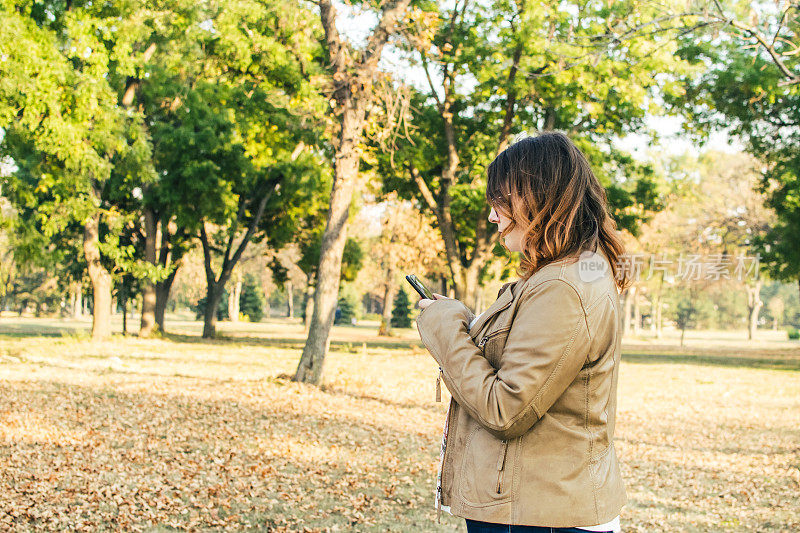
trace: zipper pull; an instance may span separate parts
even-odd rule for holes
[[[481,340],[478,345],[478,347],[481,351],[483,355],[485,355],[484,350],[484,346],[486,343],[488,339],[488,336],[484,336]]]
[[[443,372],[441,366],[439,368],[439,372],[437,376],[435,391],[435,402],[441,402],[441,378],[443,374]]]
[[[504,471],[504,466],[506,458],[508,445],[508,441],[504,439],[503,444],[503,452],[500,457],[498,461],[498,477],[496,489],[496,493],[499,494],[501,493],[501,486],[503,478]]]
[[[500,456],[498,460],[497,469],[499,471],[503,469],[506,457],[507,452],[508,442],[507,440],[503,440],[503,452]]]
[[[436,509],[436,513],[437,523],[442,523],[440,522],[441,510],[441,487],[437,487],[437,494]]]

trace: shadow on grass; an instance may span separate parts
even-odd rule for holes
[[[73,336],[80,337],[84,336],[88,337],[90,334],[90,330],[84,328],[65,326],[51,326],[40,324],[33,326],[28,325],[6,324],[0,325],[0,336],[15,338],[34,337],[52,337]]]
[[[216,345],[228,345],[235,344],[249,346],[270,347],[302,350],[306,342],[305,338],[270,337],[248,336],[225,336],[221,335],[212,339],[205,339],[200,336],[168,332],[161,335],[163,339],[178,343],[206,343]],[[414,347],[425,349],[421,341],[397,340],[370,340],[344,341],[331,339],[330,346],[338,351],[350,351],[356,353],[362,349],[362,343],[366,343],[367,348],[400,349],[410,350]]]
[[[634,353],[622,353],[622,360],[629,363],[640,364],[689,364],[703,366],[714,366],[792,371],[800,371],[800,353],[795,356],[776,357],[762,356],[745,356],[717,355],[705,354],[701,355],[695,354],[656,354]]]
[[[159,336],[162,340],[185,344],[239,345],[286,349],[302,350],[306,342],[305,338],[275,337],[268,337],[240,335],[220,335],[211,339],[206,339],[194,334],[164,332]],[[91,336],[91,330],[86,328],[65,326],[51,326],[43,324],[30,325],[6,324],[0,324],[0,338],[4,337],[16,339],[42,337],[67,337],[90,340]],[[330,346],[337,351],[359,353],[362,349],[362,343],[366,343],[367,348],[414,350],[414,347],[424,350],[423,342],[402,339],[392,340],[366,340],[361,339],[352,341],[331,340]],[[129,332],[125,337],[132,338],[138,338]],[[115,333],[114,337],[122,337],[122,333]]]

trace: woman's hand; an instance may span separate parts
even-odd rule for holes
[[[416,306],[420,308],[420,309],[424,309],[429,305],[435,301],[431,299],[422,298],[424,299],[420,299]],[[433,293],[436,298],[436,300],[443,299],[447,299],[449,298],[445,296],[437,293]]]

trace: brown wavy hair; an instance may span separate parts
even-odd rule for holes
[[[499,154],[489,166],[486,194],[487,202],[512,221],[501,235],[500,243],[509,251],[502,239],[518,225],[524,228],[522,259],[517,273],[524,280],[549,263],[572,257],[576,258],[585,250],[597,252],[598,247],[606,254],[619,292],[632,284],[627,268],[618,263],[626,251],[619,236],[616,223],[609,213],[606,192],[594,174],[585,156],[567,136],[558,132],[546,132],[533,137],[527,137],[514,143]]]

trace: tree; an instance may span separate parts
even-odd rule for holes
[[[117,237],[128,216],[108,201],[110,172],[118,161],[129,161],[133,174],[130,180],[144,183],[152,178],[152,167],[148,165],[149,147],[143,134],[143,123],[138,113],[124,113],[117,103],[117,96],[109,81],[113,65],[133,65],[140,59],[122,46],[131,35],[121,30],[114,39],[106,39],[103,31],[126,17],[137,4],[113,5],[60,3],[35,4],[4,2],[0,7],[4,23],[0,29],[0,44],[3,50],[3,69],[0,75],[0,126],[5,132],[2,142],[2,152],[11,156],[17,169],[6,179],[8,197],[15,206],[27,206],[27,211],[19,215],[24,224],[28,213],[42,223],[30,225],[45,239],[61,234],[82,235],[83,254],[92,284],[94,298],[92,336],[98,338],[110,336],[111,300],[114,270],[122,271],[142,268],[130,254],[130,249],[120,248]]]
[[[496,2],[489,5],[462,0],[453,5],[429,4],[406,34],[406,50],[412,63],[420,66],[428,85],[427,91],[415,91],[412,100],[414,130],[407,142],[400,143],[397,153],[384,159],[385,188],[415,199],[435,217],[443,239],[455,297],[470,305],[475,305],[481,273],[499,246],[498,233],[489,229],[489,208],[483,197],[486,167],[508,144],[512,134],[530,130],[562,130],[569,134],[587,154],[606,189],[618,225],[634,233],[639,223],[659,207],[652,203],[651,171],[611,146],[613,136],[642,129],[646,110],[656,111],[655,101],[659,92],[671,90],[671,71],[682,71],[683,63],[674,57],[665,18],[652,6],[631,3],[595,4],[543,1]]]
[[[203,336],[215,335],[216,308],[226,285],[249,243],[267,238],[275,248],[288,242],[287,223],[279,220],[288,203],[295,202],[293,180],[320,165],[318,154],[312,152],[321,133],[321,122],[315,118],[321,101],[312,85],[316,73],[319,48],[312,33],[306,32],[311,14],[296,3],[229,0],[217,6],[207,6],[198,13],[191,12],[149,38],[159,47],[148,66],[147,77],[138,76],[136,96],[145,109],[151,125],[158,182],[144,191],[145,254],[151,262],[170,267],[170,276],[154,287],[156,323],[163,322],[163,310],[174,275],[190,239],[200,237],[204,256],[208,311],[204,320]],[[143,313],[153,314],[152,300]],[[176,38],[164,38],[175,32]]]
[[[240,312],[247,317],[252,322],[260,322],[264,316],[265,298],[262,288],[253,275],[248,273],[244,278],[240,297],[239,308]]]
[[[391,335],[391,320],[395,297],[400,286],[407,283],[403,277],[407,274],[427,275],[444,274],[446,265],[442,259],[444,248],[440,234],[433,228],[431,218],[418,211],[410,201],[402,200],[395,194],[384,195],[383,211],[380,221],[382,232],[368,244],[373,262],[369,264],[369,288],[383,301],[381,324],[377,335]]]
[[[762,162],[762,177],[759,189],[766,197],[766,205],[776,213],[776,220],[764,234],[754,239],[753,245],[761,257],[766,271],[775,279],[796,282],[800,290],[800,250],[796,245],[800,227],[800,140],[796,132],[800,122],[800,65],[797,39],[800,13],[797,3],[755,3],[738,1],[724,4],[714,1],[704,13],[705,31],[695,31],[680,40],[679,55],[701,68],[701,75],[686,77],[682,82],[684,93],[667,101],[688,118],[684,126],[699,142],[705,140],[712,129],[724,128],[744,142],[748,150]]]
[[[343,324],[350,325],[355,317],[355,308],[354,295],[350,293],[347,293],[340,296],[337,306],[340,312],[339,316],[334,321],[335,324]]]
[[[399,291],[393,307],[392,314],[391,324],[393,327],[406,328],[411,327],[411,303],[405,288],[401,288]]]
[[[349,208],[357,184],[362,140],[368,109],[373,100],[372,87],[384,46],[397,29],[411,0],[390,0],[383,4],[377,26],[370,32],[364,50],[356,50],[353,45],[341,36],[337,28],[337,13],[331,0],[319,0],[320,13],[330,65],[328,70],[332,101],[334,105],[338,131],[334,141],[334,177],[327,220],[321,243],[313,312],[306,343],[293,380],[318,385],[322,380],[323,367],[338,294],[342,257],[347,236],[347,223]]]

